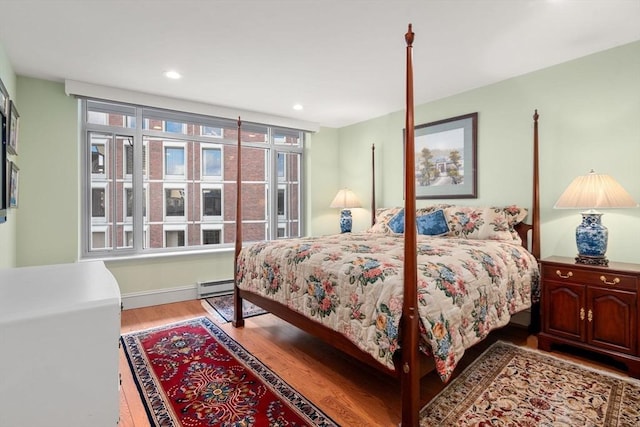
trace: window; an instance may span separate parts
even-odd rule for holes
[[[184,147],[175,147],[169,146],[164,148],[165,172],[165,176],[170,176],[183,177],[185,173],[185,162]]]
[[[202,160],[202,175],[203,179],[222,179],[222,149],[219,147],[203,147],[201,156]]]
[[[223,136],[223,128],[219,127],[205,126],[201,126],[201,135],[213,138],[222,138]]]
[[[281,218],[285,216],[285,212],[286,192],[285,188],[280,187],[278,188],[277,199],[277,214],[279,218]]]
[[[185,133],[184,128],[184,124],[182,123],[172,122],[169,121],[165,122],[165,130],[166,132],[177,133]]]
[[[124,167],[126,175],[133,175],[133,140],[128,138],[123,145],[124,151],[123,155],[124,161]],[[143,146],[143,175],[146,175],[147,166],[146,151],[146,146]]]
[[[165,213],[166,217],[185,217],[185,197],[184,190],[179,188],[165,188]]]
[[[181,247],[185,246],[185,232],[184,228],[174,229],[167,227],[165,230],[165,247],[169,248],[174,247]]]
[[[105,195],[106,187],[97,188],[92,188],[91,208],[91,214],[92,218],[101,218],[106,220],[106,212],[105,205],[106,199]]]
[[[90,245],[92,249],[105,249],[109,248],[108,231],[108,226],[93,226],[91,234],[91,241]]]
[[[237,154],[237,120],[228,119],[94,100],[82,100],[83,168],[84,179],[82,221],[83,257],[135,256],[156,252],[185,251],[219,247],[231,248],[235,240],[235,214]],[[243,122],[241,131],[243,172],[243,239],[250,241],[300,236],[301,228],[301,170],[304,134],[300,131]]]
[[[202,231],[202,245],[216,245],[222,243],[222,230],[219,228],[210,228],[210,226],[203,226]]]
[[[91,173],[97,175],[106,175],[106,163],[107,139],[100,135],[94,135],[94,138],[92,139],[91,152]]]
[[[202,200],[201,204],[202,208],[202,218],[211,217],[222,217],[222,188],[202,188]]]

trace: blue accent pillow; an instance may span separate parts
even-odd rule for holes
[[[402,209],[388,221],[387,226],[395,233],[404,233],[404,209]]]
[[[436,211],[420,216],[416,218],[418,233],[424,235],[439,236],[448,233],[450,230],[443,210],[436,210]]]

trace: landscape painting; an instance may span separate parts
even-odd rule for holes
[[[415,161],[416,197],[420,199],[477,198],[477,164],[476,157],[477,135],[477,113],[465,115],[421,125],[415,126]]]

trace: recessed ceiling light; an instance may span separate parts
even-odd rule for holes
[[[299,111],[303,110],[303,105],[298,103],[299,104],[294,104],[293,107],[294,110]]]
[[[164,73],[165,77],[172,79],[179,79],[182,77],[181,74],[176,71],[172,70],[168,71],[167,71]]]

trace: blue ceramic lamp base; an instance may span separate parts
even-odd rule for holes
[[[351,211],[348,209],[343,209],[341,212],[340,221],[340,225],[341,233],[346,233],[351,232],[352,228],[352,220]]]
[[[578,250],[578,254],[575,259],[577,263],[591,265],[608,266],[609,261],[605,256],[608,240],[608,230],[601,222],[601,218],[602,214],[592,210],[582,213],[583,218],[581,223],[576,229],[576,242]]]

